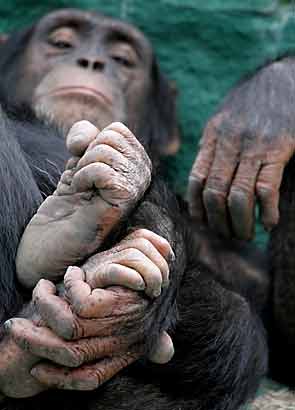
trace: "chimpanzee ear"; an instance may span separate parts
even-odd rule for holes
[[[153,151],[155,151],[161,155],[173,155],[178,151],[180,144],[180,135],[177,121],[176,104],[177,90],[175,84],[170,83],[167,79],[161,72],[155,59],[152,68],[152,87],[150,95],[150,100],[147,106],[148,111],[146,114],[147,118],[146,118],[150,128],[149,133],[149,138]]]
[[[4,44],[8,40],[9,36],[8,34],[4,33],[0,33],[0,45]]]

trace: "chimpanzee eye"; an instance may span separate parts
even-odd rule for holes
[[[113,60],[114,61],[119,64],[123,66],[128,68],[132,68],[134,65],[134,63],[128,59],[122,56],[116,55],[112,55],[114,56],[111,56]]]
[[[68,27],[61,27],[48,34],[48,43],[53,47],[62,50],[70,49],[74,46],[76,39],[76,34],[73,29],[72,29]]]
[[[50,44],[57,48],[62,49],[68,49],[72,47],[72,44],[66,41],[62,40],[52,40],[51,39]]]

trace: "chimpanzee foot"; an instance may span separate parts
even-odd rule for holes
[[[17,269],[19,280],[26,286],[34,286],[40,278],[58,279],[63,275],[68,266],[80,262],[99,248],[105,238],[121,219],[130,212],[145,192],[151,182],[151,163],[144,149],[127,127],[120,123],[114,123],[99,132],[97,128],[87,121],[82,121],[75,124],[71,129],[67,138],[67,145],[70,152],[73,156],[69,161],[55,192],[44,201],[26,229],[23,236],[18,250],[17,261]]]

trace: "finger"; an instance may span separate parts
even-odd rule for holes
[[[120,126],[116,126],[112,127],[113,123],[110,126],[105,128],[102,132],[100,132],[94,142],[90,145],[89,150],[95,145],[101,144],[105,144],[111,146],[116,150],[122,153],[127,159],[131,160],[137,164],[145,165],[151,170],[151,163],[149,158],[144,148],[132,133],[128,130],[127,132],[124,125],[121,130]]]
[[[125,267],[116,266],[112,268],[116,274],[113,279],[109,269],[110,265],[101,265],[101,267],[91,284],[93,286],[94,290],[92,291],[90,285],[84,281],[84,273],[80,268],[74,267],[68,268],[64,280],[65,287],[68,299],[70,300],[72,308],[80,317],[93,318],[105,317],[116,312],[118,303],[118,299],[116,293],[109,291],[105,291],[101,289],[95,289],[97,287],[116,285],[120,285],[118,282],[131,281],[131,286],[138,287],[138,282],[141,286],[141,289],[135,289],[140,290],[144,289],[145,285],[144,281],[138,273],[128,268],[125,269],[133,272],[123,272],[123,280],[121,276],[122,274],[120,269]],[[126,275],[132,276],[133,273],[137,276],[134,280],[134,277],[126,279]],[[117,268],[117,274],[115,271]]]
[[[67,140],[66,142],[67,148],[72,155],[77,156],[82,156],[84,152],[92,141],[95,139],[99,131],[95,126],[86,120],[82,120],[75,123],[71,128],[67,136]]]
[[[117,173],[110,166],[103,163],[93,163],[81,169],[74,175],[72,184],[77,192],[84,192],[93,189],[94,185],[98,189],[109,189],[113,188],[114,182],[117,178]]]
[[[117,263],[104,264],[99,265],[97,272],[93,275],[89,281],[91,285],[92,289],[99,288],[103,288],[114,285],[127,287],[134,290],[139,291],[144,290],[146,286],[144,281],[140,274],[135,270]]]
[[[89,365],[81,366],[80,368],[69,371],[69,369],[59,367],[49,364],[40,364],[34,367],[31,372],[32,376],[36,378],[42,384],[49,387],[68,390],[94,390],[111,378],[121,370],[129,365],[138,359],[138,354],[126,354],[124,355],[118,356],[100,361],[100,362]]]
[[[233,181],[228,199],[228,204],[234,236],[240,239],[248,240],[252,238],[254,233],[255,219],[255,186],[258,173],[262,163],[258,160],[250,160],[244,159],[240,164]]]
[[[159,364],[164,364],[170,361],[172,358],[174,354],[174,347],[173,342],[171,338],[166,331],[163,331],[160,335],[156,346],[152,352],[149,356],[149,360],[152,362]]]
[[[150,241],[142,237],[134,240],[131,239],[121,242],[117,248],[118,251],[127,250],[131,248],[136,249],[140,251],[155,265],[160,269],[162,277],[162,283],[163,287],[167,286],[169,282],[169,266],[167,262]],[[121,257],[121,252],[116,252],[112,258],[114,263],[122,264]],[[167,258],[170,262],[172,258]]]
[[[125,141],[126,141],[130,144],[136,148],[136,152],[140,152],[144,158],[148,160],[149,162],[149,158],[143,146],[140,142],[130,130],[128,127],[127,127],[122,123],[118,122],[114,122],[105,128],[106,131],[110,131],[108,130],[114,131],[122,135]]]
[[[65,341],[57,336],[48,328],[35,326],[31,321],[24,319],[12,319],[10,322],[10,332],[13,339],[18,346],[34,355],[54,362],[55,363],[69,367],[77,367],[84,363],[89,362],[112,355],[122,354],[127,351],[130,345],[136,341],[136,334],[129,335],[128,338],[118,337],[95,337],[87,339],[83,339],[76,341]]]
[[[68,303],[59,297],[55,295],[56,289],[53,283],[47,280],[41,279],[38,283],[33,292],[33,302],[42,318],[50,328],[54,330],[57,334],[62,336],[68,339],[71,339],[75,328],[73,320],[73,315]]]
[[[66,349],[66,345],[65,341],[57,336],[49,329],[45,327],[38,327],[32,322],[26,319],[15,318],[10,320],[10,335],[19,347],[35,355],[52,360],[57,363],[63,364],[69,366],[75,365],[75,358],[72,351]]]
[[[265,165],[261,168],[256,185],[256,192],[259,202],[260,202],[262,222],[266,230],[270,230],[278,223],[279,219],[279,191],[283,175],[283,172],[285,167],[285,163],[274,163]]]
[[[80,159],[80,157],[71,157],[68,161],[66,165],[66,170],[71,170],[76,167]]]
[[[147,229],[137,229],[127,236],[127,237],[123,242],[128,239],[131,238],[144,238],[151,242],[154,246],[166,260],[166,261],[175,260],[175,255],[170,244],[166,239],[159,235]]]
[[[219,140],[216,148],[215,157],[209,173],[203,195],[204,203],[207,215],[209,225],[213,230],[226,236],[230,236],[230,228],[227,213],[227,197],[234,173],[237,165],[238,157],[238,147],[233,142],[231,137],[225,137]]]
[[[105,144],[99,144],[92,149],[86,152],[80,160],[77,166],[77,169],[80,169],[92,163],[99,162],[104,163],[112,167],[116,171],[123,171],[127,172],[129,164],[127,160],[122,154],[112,147]]]
[[[146,286],[146,294],[150,297],[157,297],[161,294],[162,280],[162,275],[160,270],[149,258],[145,256],[142,252],[135,248],[131,248],[120,251],[120,256],[117,257],[120,258],[120,263],[137,271],[141,275],[145,282]]]
[[[54,194],[63,195],[70,195],[73,193],[73,189],[71,186],[73,175],[73,170],[71,169],[66,169],[61,176],[57,186],[57,188]],[[47,202],[49,202],[51,197],[49,197],[48,199],[47,197]],[[44,206],[44,203],[41,205]]]
[[[119,331],[126,324],[126,317],[130,322],[138,320],[142,316],[142,312],[146,307],[147,302],[141,298],[135,293],[120,288],[112,290],[97,289],[96,291],[100,295],[96,295],[97,299],[95,308],[90,307],[90,314],[87,315],[88,305],[84,306],[79,297],[75,300],[76,295],[72,292],[70,301],[76,308],[79,312],[79,305],[82,314],[91,319],[85,319],[73,313],[69,304],[64,300],[54,295],[46,287],[48,281],[42,280],[35,291],[34,300],[37,309],[47,326],[51,328],[53,332],[64,339],[69,340],[97,336],[110,336]]]
[[[210,122],[209,122],[204,132],[204,134],[200,143],[200,149],[192,168],[189,178],[188,191],[187,195],[188,199],[189,209],[192,217],[200,221],[205,221],[205,214],[202,195],[203,191],[214,157],[216,141],[216,133],[214,125]]]

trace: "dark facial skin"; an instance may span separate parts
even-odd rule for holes
[[[150,87],[150,71],[152,63],[152,49],[145,37],[136,29],[128,24],[93,13],[82,12],[75,10],[62,10],[49,14],[40,20],[29,43],[23,58],[22,76],[17,77],[21,80],[16,85],[16,100],[31,103],[38,115],[42,115],[59,124],[66,132],[74,122],[82,119],[90,121],[100,129],[114,121],[121,121],[127,124],[132,131],[136,132],[140,115]]]

